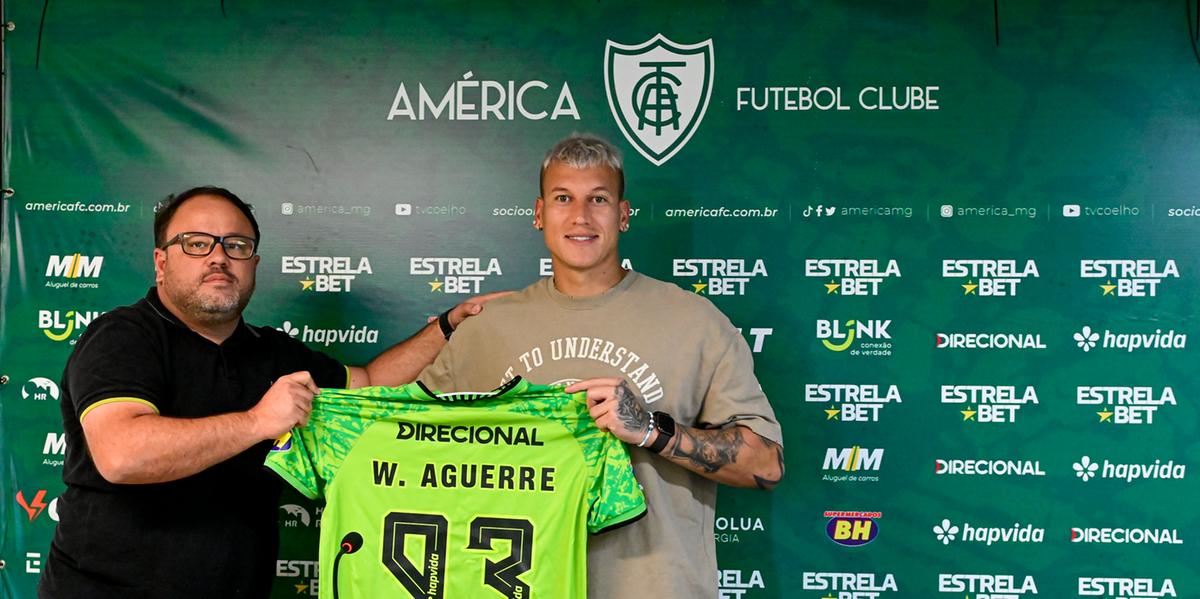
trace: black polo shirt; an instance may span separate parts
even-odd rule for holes
[[[346,387],[349,371],[333,359],[272,328],[250,326],[242,321],[231,337],[219,346],[187,328],[162,304],[154,287],[143,300],[100,316],[92,322],[75,347],[63,374],[61,407],[67,441],[63,478],[68,488],[58,502],[59,521],[41,582],[40,597],[193,597],[202,598],[267,597],[277,555],[279,480],[262,465],[271,443],[265,442],[191,477],[163,484],[120,485],[107,482],[98,472],[86,447],[80,418],[91,407],[110,401],[136,401],[150,404],[163,416],[195,418],[246,410],[255,405],[277,378],[296,371],[309,371],[319,387]]]

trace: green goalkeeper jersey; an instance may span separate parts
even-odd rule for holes
[[[321,518],[319,595],[322,599],[367,597],[460,598],[557,598],[586,596],[586,535],[634,521],[646,512],[645,502],[622,441],[597,429],[588,413],[584,393],[567,394],[562,387],[532,385],[519,377],[489,393],[434,394],[418,382],[400,387],[372,387],[353,390],[323,390],[315,397],[309,423],[278,440],[265,463],[310,499],[324,497],[328,503]],[[351,532],[361,535],[361,546],[346,554],[343,541]]]

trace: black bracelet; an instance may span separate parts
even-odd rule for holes
[[[440,329],[446,340],[449,340],[454,330],[449,321],[449,314],[452,309],[449,309],[439,315],[437,321]]]

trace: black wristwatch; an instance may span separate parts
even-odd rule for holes
[[[454,330],[449,321],[449,314],[451,310],[447,310],[439,315],[437,321],[441,332],[448,341],[454,331]]]
[[[652,444],[646,448],[651,452],[657,454],[661,453],[667,446],[676,433],[676,424],[673,418],[665,412],[658,411],[653,413],[653,420],[655,428],[658,432],[658,436]]]

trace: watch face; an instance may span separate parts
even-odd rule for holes
[[[663,412],[655,412],[655,428],[662,433],[669,436],[673,436],[676,431],[676,426],[675,422],[671,416]]]

